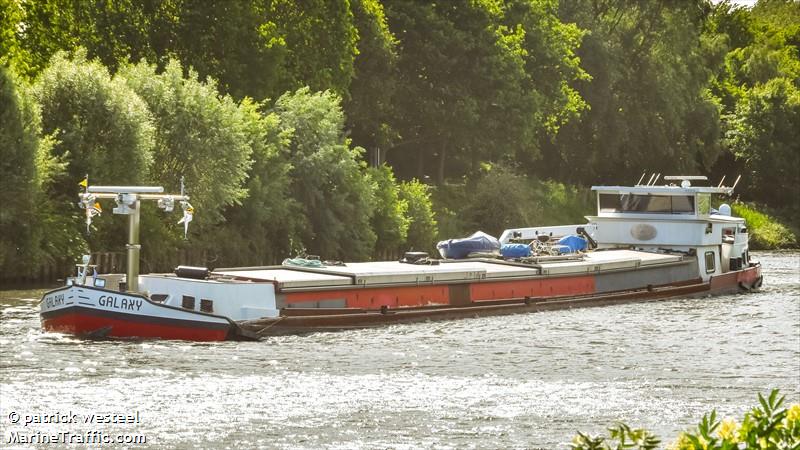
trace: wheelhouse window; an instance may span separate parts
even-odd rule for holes
[[[715,270],[715,253],[710,251],[705,253],[705,262],[706,272],[709,273],[713,273]]]
[[[213,301],[208,299],[201,299],[200,304],[200,311],[208,313],[213,313]]]
[[[182,296],[182,307],[186,309],[194,310],[195,308],[195,298],[192,296],[184,296],[186,295]]]
[[[599,196],[599,211],[602,213],[644,213],[667,214],[690,214],[694,213],[694,197],[685,195],[652,195],[630,194],[601,194]]]

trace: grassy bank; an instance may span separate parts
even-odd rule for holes
[[[750,249],[762,250],[790,248],[798,248],[798,243],[797,236],[800,234],[797,229],[797,225],[779,218],[775,215],[770,214],[767,208],[748,203],[740,202],[734,202],[732,206],[733,215],[744,218],[747,224],[750,235]]]

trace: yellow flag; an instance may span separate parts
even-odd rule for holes
[[[85,188],[87,187],[88,183],[88,178],[84,178],[79,184],[81,186]]]
[[[97,211],[102,212],[102,210],[101,206],[99,202],[95,202],[94,207]]]

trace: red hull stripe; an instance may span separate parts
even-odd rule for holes
[[[88,308],[81,306],[71,306],[71,307],[50,311],[40,313],[42,320],[48,320],[66,314],[78,314],[82,316],[91,316],[103,318],[111,318],[121,320],[132,323],[141,323],[151,325],[178,326],[179,327],[196,327],[209,329],[226,330],[230,328],[230,323],[224,323],[184,319],[168,318],[155,316],[100,310],[93,308]]]
[[[331,291],[319,291],[286,293],[286,303],[302,306],[303,302],[309,302],[331,300],[345,300],[346,306],[352,308],[376,309],[385,306],[393,308],[411,306],[419,306],[436,304],[445,305],[449,304],[449,285],[438,285],[436,286],[417,286],[409,287],[405,286],[384,288],[366,288],[346,289]]]
[[[92,333],[105,328],[110,328],[106,336],[120,338],[150,338],[201,341],[221,341],[227,339],[227,330],[216,330],[192,327],[179,327],[128,321],[106,317],[86,316],[75,313],[70,313],[51,319],[42,320],[44,330],[80,335]]]
[[[530,280],[506,281],[495,281],[470,284],[471,301],[483,301],[529,297],[544,297],[595,294],[595,283],[594,276],[575,276],[572,277]]]
[[[105,336],[123,338],[150,338],[192,340],[199,341],[216,341],[227,340],[229,326],[225,324],[148,317],[119,313],[95,314],[96,310],[80,307],[72,307],[62,309],[42,315],[42,325],[45,330],[79,335],[88,334],[104,329],[109,329]]]

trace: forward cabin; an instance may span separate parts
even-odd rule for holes
[[[517,313],[652,300],[757,289],[762,282],[760,264],[749,259],[747,229],[744,219],[733,217],[727,204],[712,209],[713,195],[731,195],[735,186],[695,186],[691,183],[706,181],[704,176],[663,177],[667,184],[641,183],[631,186],[593,186],[597,196],[597,212],[583,224],[508,229],[497,239],[480,231],[469,238],[444,240],[437,245],[443,258],[434,258],[425,253],[409,252],[402,260],[347,263],[305,258],[286,259],[281,266],[218,268],[179,267],[173,274],[95,274],[86,260],[68,286],[45,294],[41,308],[44,329],[83,335],[125,338],[152,338],[206,340],[257,338],[268,335],[359,328],[395,323]],[[136,190],[124,195],[138,209]]]

